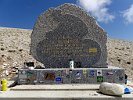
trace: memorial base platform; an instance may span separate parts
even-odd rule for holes
[[[121,97],[111,96],[105,95],[98,92],[99,85],[93,85],[81,84],[69,85],[66,84],[62,85],[20,85],[10,88],[11,89],[5,92],[0,92],[0,100],[32,100],[133,100],[133,93],[131,94],[125,94]]]

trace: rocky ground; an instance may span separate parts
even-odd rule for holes
[[[17,74],[17,70],[18,68],[23,66],[23,62],[28,61],[34,61],[36,65],[37,65],[41,64],[35,60],[30,54],[29,49],[30,51],[30,37],[32,30],[23,29],[9,28],[0,28],[0,72],[1,76],[0,77],[8,77],[9,79],[15,75]],[[108,39],[107,45],[108,53],[108,64],[111,65],[120,67],[125,68],[126,72],[127,76],[128,74],[129,80],[133,80],[133,46],[133,42],[126,41],[122,40],[114,39]]]
[[[126,41],[124,40],[112,39],[108,39],[107,47],[108,51],[108,64],[111,65],[120,67],[125,69],[126,73],[127,74],[129,79],[133,81],[133,42]]]

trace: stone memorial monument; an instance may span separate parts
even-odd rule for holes
[[[39,61],[44,64],[46,68],[68,68],[69,66],[69,60],[73,60],[75,63],[75,67],[77,68],[81,67],[82,68],[88,68],[92,67],[103,68],[107,67],[107,62],[106,64],[107,58],[107,51],[106,46],[107,38],[106,33],[103,29],[98,26],[94,18],[88,15],[87,13],[77,6],[72,4],[65,4],[56,8],[52,8],[45,12],[40,15],[34,27],[31,37],[31,54]]]
[[[79,7],[73,4],[65,4],[58,7],[49,9],[38,17],[37,22],[36,22],[31,35],[31,50],[30,48],[31,53],[36,60],[44,64],[45,68],[46,69],[36,69],[32,70],[24,69],[19,70],[19,83],[22,84],[31,84],[35,83],[42,84],[42,83],[47,84],[52,84],[61,83],[65,84],[76,83],[99,83],[103,82],[124,83],[125,79],[124,75],[124,69],[122,69],[114,67],[109,67],[107,64],[107,49],[106,45],[107,41],[107,33],[96,23],[95,19],[86,12]]]

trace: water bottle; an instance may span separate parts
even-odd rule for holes
[[[70,69],[74,69],[74,61],[72,60],[71,59],[69,63],[70,65]]]
[[[7,80],[6,79],[2,79],[1,84],[2,85],[1,90],[3,91],[7,91],[8,87],[7,86]]]

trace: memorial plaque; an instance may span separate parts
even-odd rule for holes
[[[46,68],[69,68],[69,61],[73,59],[76,68],[83,68],[96,67],[100,68],[103,67],[107,67],[107,62],[106,64],[107,59],[107,55],[106,44],[107,40],[106,33],[103,29],[98,26],[93,17],[92,17],[79,7],[75,5],[71,4],[65,4],[56,8],[52,8],[40,15],[34,27],[31,37],[31,53],[35,59],[44,64]]]

